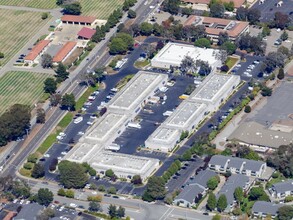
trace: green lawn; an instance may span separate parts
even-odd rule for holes
[[[228,57],[226,61],[226,64],[229,68],[230,69],[233,67],[238,60],[237,58],[232,57]]]
[[[81,110],[82,107],[87,100],[91,93],[92,93],[98,89],[100,87],[97,85],[94,87],[90,86],[77,101],[76,104],[75,108],[77,109],[75,110]]]
[[[82,15],[88,15],[97,17],[97,19],[107,19],[108,17],[113,11],[114,10],[119,7],[123,4],[124,0],[80,0],[82,8]],[[28,7],[46,9],[51,9],[59,7],[56,4],[56,0],[0,0],[0,5],[24,6]]]
[[[11,106],[16,103],[21,104],[33,105],[33,104],[37,103],[44,93],[43,92],[43,83],[45,79],[49,76],[48,74],[19,71],[13,71],[7,72],[4,76],[0,78],[0,115]]]
[[[142,68],[150,64],[150,61],[146,59],[147,60],[141,61],[136,61],[134,64],[134,66],[138,68]]]
[[[1,65],[6,64],[15,54],[19,52],[22,47],[40,30],[42,26],[48,22],[48,19],[44,20],[41,19],[41,12],[33,12],[16,10],[12,10],[0,9],[0,21],[1,19],[0,26],[0,52],[4,53],[4,58],[0,60]]]

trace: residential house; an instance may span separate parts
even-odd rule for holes
[[[221,173],[231,172],[233,174],[243,174],[247,176],[251,176],[258,177],[260,178],[265,171],[266,169],[266,163],[261,161],[257,161],[240,158],[228,156],[219,155],[215,155],[210,160],[208,165],[211,170],[214,170]]]
[[[293,180],[289,180],[287,181],[281,182],[273,184],[269,191],[273,197],[277,198],[278,199],[283,199],[288,196],[293,195]]]
[[[210,170],[204,170],[199,172],[196,176],[192,177],[191,178],[186,184],[186,185],[182,190],[179,195],[175,198],[173,202],[175,205],[179,205],[185,207],[191,207],[197,203],[202,197],[206,195],[207,191],[208,191],[207,182],[210,178],[215,176],[218,175],[214,172]]]
[[[216,198],[220,198],[218,197],[223,194],[226,196],[227,200],[227,207],[225,211],[230,212],[234,207],[236,203],[234,196],[234,192],[237,187],[241,187],[242,188],[244,192],[248,191],[250,187],[252,184],[252,182],[247,176],[239,174],[233,174],[235,175],[231,175],[218,193]]]
[[[272,219],[273,218],[277,217],[278,211],[279,208],[283,206],[282,204],[275,204],[270,202],[260,201],[256,201],[253,206],[252,209],[252,214],[254,218],[261,218],[261,219],[265,218],[269,215]]]

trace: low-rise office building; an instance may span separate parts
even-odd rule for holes
[[[170,152],[176,145],[180,140],[180,136],[183,131],[187,131],[190,132],[196,128],[205,118],[209,113],[217,110],[219,106],[223,103],[226,98],[230,95],[240,82],[240,77],[238,76],[219,74],[215,74],[211,73],[195,90],[187,99],[180,104],[177,108],[149,137],[145,142],[145,146],[150,149],[163,151],[164,152]]]
[[[277,198],[278,199],[283,199],[288,196],[292,196],[293,194],[293,180],[288,180],[286,181],[273,184],[269,191],[273,197]]]
[[[70,42],[66,42],[63,47],[59,50],[55,56],[54,56],[52,61],[54,65],[56,65],[61,62],[65,61],[72,53],[77,46],[77,43],[72,41],[68,41]]]
[[[184,24],[185,26],[189,26],[191,25],[195,26],[202,25],[205,27],[205,31],[208,37],[210,37],[214,42],[218,42],[218,39],[221,32],[224,33],[225,31],[228,35],[230,40],[234,41],[238,38],[244,34],[249,32],[249,24],[248,22],[232,20],[218,18],[208,17],[197,16],[193,15],[188,18]]]
[[[141,71],[135,75],[125,87],[115,95],[115,97],[106,105],[107,111],[102,117],[96,119],[95,123],[92,126],[79,141],[77,145],[63,158],[68,160],[80,163],[87,162],[95,169],[99,172],[104,172],[109,169],[112,169],[117,176],[123,178],[130,178],[135,175],[140,175],[142,179],[146,179],[150,175],[159,167],[159,160],[107,151],[116,138],[120,136],[126,128],[129,123],[132,121],[142,108],[155,93],[159,89],[164,86],[168,79],[168,75]]]
[[[195,61],[200,60],[208,62],[209,65],[214,69],[221,66],[221,61],[216,58],[216,54],[218,50],[209,48],[202,48],[196,47],[192,45],[184,44],[169,42],[163,47],[155,57],[151,60],[151,64],[153,67],[160,68],[169,69],[171,66],[176,67],[180,67],[180,65],[183,59],[187,56],[189,56],[195,60]]]
[[[258,177],[262,177],[262,176],[266,169],[266,163],[261,161],[257,161],[245,159],[234,157],[219,155],[215,155],[210,160],[208,165],[211,170],[215,170],[216,172],[225,173],[229,171],[230,172],[234,174],[242,174],[248,176]]]
[[[252,214],[254,218],[258,218],[263,219],[269,216],[274,219],[275,218],[277,217],[278,213],[278,209],[284,205],[280,204],[277,204],[269,202],[261,201],[256,201],[253,206],[252,209]]]

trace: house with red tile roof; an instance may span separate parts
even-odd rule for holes
[[[24,61],[26,63],[32,64],[33,63],[38,63],[38,59],[44,52],[47,48],[50,43],[50,40],[41,40],[34,46],[27,56],[25,56]]]
[[[79,39],[81,39],[88,40],[92,38],[92,37],[96,32],[96,30],[95,29],[87,28],[88,27],[83,27],[78,33],[78,35],[77,33]]]
[[[228,35],[231,41],[234,41],[239,37],[245,33],[249,33],[249,24],[250,23],[241,21],[224,19],[219,18],[205,17],[198,16],[192,15],[194,16],[191,16],[185,21],[184,26],[192,25],[196,26],[198,25],[202,25],[205,27],[205,31],[207,35],[208,36],[215,42],[219,41],[218,40],[219,34],[222,32],[226,32]]]
[[[90,16],[86,16],[70,15],[65,15],[61,17],[61,20],[63,24],[84,25],[89,25],[87,26],[93,25],[96,19],[95,17]]]
[[[66,43],[65,44],[57,53],[53,58],[53,64],[55,65],[59,63],[59,62],[63,62],[64,60],[70,56],[70,55],[74,50],[77,46],[77,43],[72,41],[70,41]]]

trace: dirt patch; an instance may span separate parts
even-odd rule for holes
[[[64,61],[64,65],[70,66],[71,65],[75,62],[82,53],[83,52],[83,48],[77,47],[79,48],[76,48],[68,58]]]

